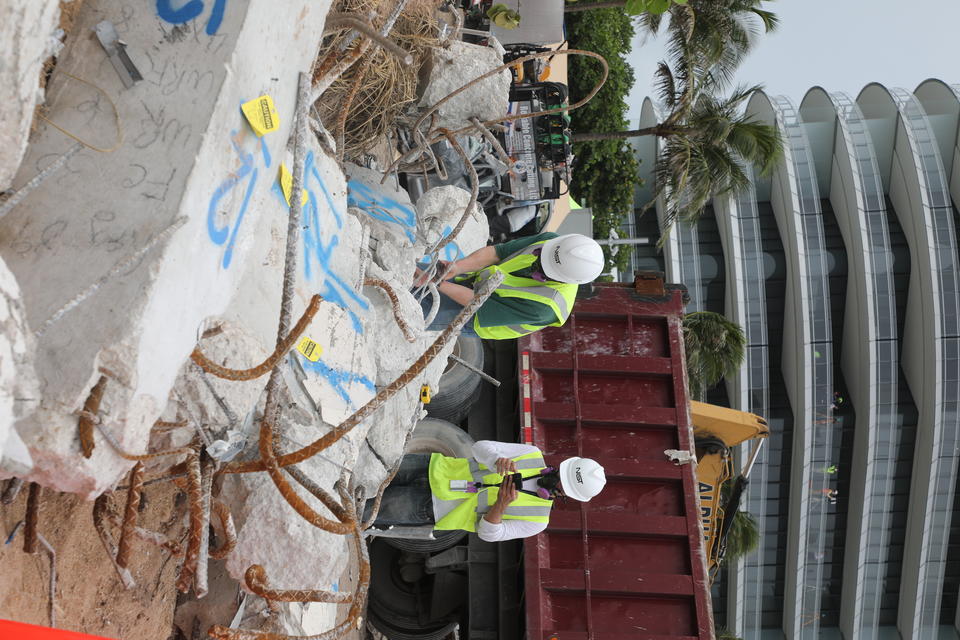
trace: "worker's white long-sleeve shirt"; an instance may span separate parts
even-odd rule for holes
[[[484,541],[495,542],[528,537],[538,534],[546,528],[547,524],[522,520],[503,520],[498,524],[491,523],[481,517],[477,525],[477,534]],[[537,447],[530,445],[483,440],[475,443],[473,449],[473,457],[487,468],[494,469],[498,458],[514,458],[526,454],[540,451]],[[436,521],[440,520],[460,502],[459,500],[448,501],[440,500],[434,496],[433,503]],[[523,488],[527,490],[536,491],[537,485],[537,477],[525,480]]]

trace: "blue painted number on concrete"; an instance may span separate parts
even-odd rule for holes
[[[348,183],[348,206],[359,208],[372,217],[385,222],[399,226],[410,240],[414,243],[417,220],[415,211],[412,207],[399,202],[361,182],[354,180]]]
[[[204,10],[204,0],[191,0],[175,8],[176,0],[156,0],[156,11],[158,16],[166,22],[177,25],[186,23],[198,17]],[[227,0],[214,0],[210,16],[207,22],[205,30],[208,35],[216,34],[223,20]]]
[[[258,179],[259,169],[254,166],[254,154],[244,150],[238,142],[239,134],[234,130],[231,134],[231,143],[240,161],[240,168],[225,179],[215,190],[208,204],[207,228],[209,237],[215,245],[224,246],[224,251],[221,262],[222,269],[229,268],[236,239]],[[246,179],[246,187],[241,205],[231,228],[229,221],[218,227],[218,205],[221,199]],[[270,152],[262,140],[258,140],[264,165],[269,168],[271,164]]]

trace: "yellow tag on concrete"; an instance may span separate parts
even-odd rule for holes
[[[420,392],[420,401],[424,404],[429,404],[431,400],[431,390],[429,385],[422,385]]]
[[[303,337],[300,341],[297,347],[297,351],[299,352],[311,362],[315,362],[319,360],[322,353],[322,347],[314,341],[307,337]]]
[[[269,95],[264,95],[242,104],[241,107],[243,113],[254,132],[259,137],[278,128],[279,126],[279,118],[272,99]]]
[[[279,168],[279,178],[282,191],[286,202],[288,206],[292,203],[290,201],[292,189],[293,176],[282,162]],[[302,191],[301,207],[307,203],[308,197],[308,192],[304,189]]]

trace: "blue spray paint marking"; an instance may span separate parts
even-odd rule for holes
[[[444,254],[442,259],[447,261],[456,260],[466,256],[454,240],[446,245],[443,249]],[[427,265],[432,261],[432,257],[429,255],[424,255],[417,263]],[[447,224],[442,233],[441,238],[446,237],[452,232],[452,228]]]
[[[208,217],[207,222],[209,238],[217,245],[226,245],[222,260],[223,269],[229,268],[233,250],[239,228],[242,222],[258,177],[258,170],[254,167],[253,154],[245,152],[236,141],[238,133],[234,130],[231,134],[231,142],[241,162],[240,169],[222,182],[215,190],[208,204]],[[232,230],[228,224],[218,228],[216,221],[217,213],[217,206],[222,198],[235,188],[245,177],[248,181],[246,191]]]
[[[410,241],[415,243],[416,213],[414,209],[393,199],[375,190],[368,185],[352,179],[348,184],[348,206],[359,208],[372,217],[388,223],[400,226]]]
[[[231,134],[231,143],[241,162],[239,170],[232,174],[217,187],[208,204],[208,234],[215,245],[222,245],[226,244],[221,264],[224,269],[229,268],[236,239],[258,179],[259,169],[254,166],[254,154],[243,149],[237,141],[239,136],[238,131],[234,130]],[[246,177],[249,176],[244,197],[235,222],[231,230],[228,225],[219,228],[216,223],[217,211],[217,206],[220,200],[236,187]],[[262,138],[257,138],[256,142],[260,148],[262,162],[266,168],[271,168],[272,160],[268,147]]]
[[[315,362],[311,362],[305,358],[301,358],[301,363],[304,369],[318,374],[325,378],[344,402],[352,409],[354,408],[347,386],[353,383],[358,383],[372,392],[377,390],[374,384],[368,377],[361,374],[349,372],[327,365],[322,359]]]
[[[354,308],[365,310],[369,308],[367,301],[330,269],[333,254],[339,243],[339,234],[335,232],[330,237],[329,242],[325,245],[321,232],[320,210],[316,190],[322,192],[329,209],[333,216],[337,231],[343,228],[343,216],[338,210],[317,168],[314,153],[309,151],[305,160],[305,182],[304,187],[308,193],[308,201],[304,211],[303,245],[304,249],[304,273],[308,281],[322,278],[322,294],[325,300],[336,304],[346,310],[350,317],[354,330],[358,333],[363,333],[363,326]]]
[[[156,13],[160,18],[169,23],[179,25],[190,21],[198,17],[204,10],[204,0],[190,0],[178,8],[174,8],[173,4],[174,0],[156,0]],[[209,35],[216,34],[223,20],[227,0],[215,0],[208,20],[204,31]]]

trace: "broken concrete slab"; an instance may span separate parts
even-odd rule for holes
[[[21,302],[20,290],[15,279],[0,259],[0,468],[7,473],[22,475],[29,472],[33,465],[33,461],[14,426],[15,422],[22,416],[31,412],[39,402],[40,392],[32,361],[35,349],[33,336],[27,325]]]
[[[428,75],[419,103],[420,107],[430,107],[470,81],[502,65],[503,61],[499,53],[492,48],[458,41],[454,41],[449,47],[436,49],[428,67]],[[453,130],[469,125],[471,117],[476,117],[483,121],[495,120],[507,114],[511,76],[508,70],[504,71],[477,83],[443,104],[439,109],[437,126]]]
[[[112,484],[129,465],[110,458],[81,459],[77,445],[75,413],[105,368],[112,373],[103,404],[106,425],[134,450],[145,448],[151,425],[165,407],[170,389],[205,317],[224,315],[238,291],[246,286],[247,263],[265,260],[256,250],[267,219],[284,229],[286,206],[274,191],[277,158],[286,146],[295,104],[297,69],[308,69],[319,44],[328,2],[277,5],[266,0],[243,3],[198,1],[175,11],[168,3],[136,7],[120,0],[87,0],[78,14],[75,30],[85,33],[103,18],[112,21],[145,79],[126,91],[95,38],[72,38],[61,55],[48,90],[49,119],[97,146],[110,147],[120,128],[124,141],[113,153],[99,154],[87,148],[75,155],[0,222],[0,252],[21,285],[28,323],[37,327],[73,297],[184,215],[187,224],[116,278],[109,281],[47,331],[38,345],[37,370],[43,395],[40,408],[18,426],[37,463],[29,479],[62,490],[93,496]],[[73,143],[50,125],[41,125],[16,181],[23,182]],[[280,114],[280,130],[257,139],[241,118],[239,103],[265,93],[273,96]],[[266,308],[280,296],[278,291],[259,302]],[[291,37],[288,24],[298,25]]]
[[[10,0],[0,5],[0,146],[4,151],[0,156],[0,192],[10,189],[26,148],[36,107],[43,102],[44,91],[40,86],[43,62],[56,53],[61,43],[55,34],[60,16],[59,0]]]

